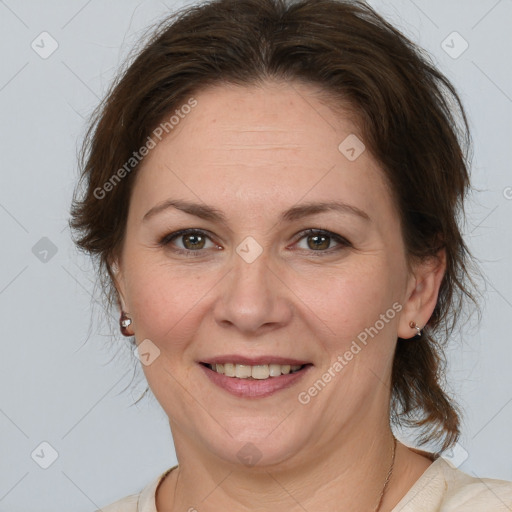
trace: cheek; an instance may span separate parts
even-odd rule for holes
[[[193,269],[193,263],[189,266],[172,264],[153,259],[145,254],[133,258],[131,264],[127,265],[130,271],[125,280],[130,309],[138,341],[148,338],[163,350],[170,352],[180,351],[192,335],[205,311],[215,291],[215,287],[219,280],[218,272]]]
[[[386,265],[352,267],[349,272],[339,274],[325,281],[328,285],[326,293],[309,296],[313,303],[316,299],[315,315],[310,314],[311,323],[329,358],[325,371],[332,369],[340,378],[335,380],[341,384],[333,394],[347,402],[360,400],[363,395],[372,393],[376,384],[384,381],[391,361],[396,340],[397,324],[402,305],[396,284],[399,280],[399,275],[390,276],[390,268]],[[318,322],[318,318],[322,319],[330,330],[323,329],[322,322]],[[337,370],[332,365],[337,361],[340,365]]]
[[[385,313],[399,297],[396,284],[399,280],[397,275],[390,275],[391,270],[385,261],[370,255],[367,261],[362,261],[342,267],[325,272],[314,271],[310,273],[302,273],[290,287],[294,290],[297,296],[303,301],[305,306],[304,311],[311,319],[311,326],[315,329],[325,329],[331,336],[333,340],[346,340],[376,322],[380,315]]]
[[[141,266],[131,265],[131,272],[127,280],[137,343],[149,339],[158,349],[158,356],[151,364],[142,366],[149,385],[158,400],[163,404],[172,396],[175,403],[167,410],[172,410],[187,397],[182,396],[182,384],[187,381],[187,376],[190,369],[190,358],[187,351],[195,337],[208,299],[204,293],[213,287],[215,281],[210,278],[197,279],[185,270],[178,271],[169,265],[158,263],[152,264],[150,258],[146,258]],[[175,377],[179,374],[180,378]]]
[[[348,408],[351,400],[362,400],[364,396],[371,395],[375,389],[375,385],[386,380],[386,376],[390,366],[396,341],[397,323],[401,306],[398,293],[393,284],[399,281],[399,275],[389,276],[390,268],[386,265],[365,266],[361,267],[352,266],[349,272],[341,272],[324,281],[326,291],[322,294],[318,293],[309,297],[312,304],[316,304],[316,308],[311,308],[316,315],[309,314],[311,328],[317,341],[321,343],[328,359],[325,363],[324,371],[334,373],[338,384],[332,388],[333,400],[343,400]],[[324,322],[317,322],[320,317]],[[326,323],[328,330],[322,326]]]

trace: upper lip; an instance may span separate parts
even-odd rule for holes
[[[229,355],[223,355],[209,358],[201,361],[202,363],[211,364],[221,364],[232,363],[252,366],[273,364],[288,365],[301,365],[310,364],[310,362],[286,357],[267,355],[255,357],[251,357],[234,354]]]

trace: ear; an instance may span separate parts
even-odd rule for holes
[[[133,328],[131,315],[127,311],[126,301],[124,297],[124,289],[125,287],[123,277],[123,273],[121,272],[119,262],[116,260],[110,264],[110,268],[113,280],[113,283],[116,290],[118,306],[120,311],[119,325],[121,333],[125,336],[130,337],[135,335]],[[125,326],[124,322],[130,322]]]
[[[398,327],[398,337],[405,339],[413,338],[416,334],[416,329],[410,327],[410,321],[414,322],[421,330],[430,318],[436,306],[440,287],[446,270],[446,252],[442,248],[436,255],[428,258],[414,265],[409,278],[405,302],[403,306]]]
[[[113,283],[117,293],[117,300],[120,311],[126,311],[127,309],[124,291],[125,288],[124,283],[123,274],[121,271],[119,261],[116,259],[111,262],[110,265],[111,274],[113,277]]]

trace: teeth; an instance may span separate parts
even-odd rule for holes
[[[226,363],[225,365],[224,363],[224,374],[229,377],[235,377],[235,365],[230,363]]]
[[[277,364],[270,364],[269,367],[269,373],[271,377],[276,377],[281,375],[281,365]]]
[[[228,377],[234,377],[244,379],[250,378],[260,380],[268,379],[270,377],[278,377],[278,376],[296,372],[303,367],[300,365],[282,365],[278,364],[260,365],[256,365],[252,366],[248,365],[231,363],[227,363],[223,364],[208,365],[210,369],[215,371],[220,374],[224,374]]]
[[[265,379],[269,378],[270,374],[268,365],[256,365],[251,368],[253,369],[252,370],[251,375],[253,379]]]
[[[236,364],[235,369],[235,376],[238,378],[246,378],[251,377],[251,366],[246,365]]]

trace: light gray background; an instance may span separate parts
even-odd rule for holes
[[[0,512],[91,511],[139,489],[176,461],[166,417],[153,397],[131,406],[144,386],[139,374],[132,380],[135,361],[120,335],[110,339],[108,325],[100,322],[101,310],[91,299],[95,278],[86,259],[74,250],[67,225],[69,204],[76,176],[76,152],[87,118],[105,92],[117,68],[147,26],[183,3],[133,0],[0,1],[1,67],[0,71],[1,147],[0,225],[2,237],[2,257],[0,269],[0,314],[2,330],[0,373]],[[512,216],[512,176],[509,168],[512,127],[511,43],[512,7],[511,0],[447,1],[375,0],[370,3],[428,51],[460,92],[468,110],[475,143],[473,182],[478,189],[469,206],[468,242],[483,265],[488,280],[481,328],[464,333],[450,352],[450,381],[466,414],[458,456],[462,469],[471,474],[512,480],[512,397],[511,346],[512,289],[510,220]],[[40,52],[49,51],[51,42],[42,32],[46,31],[58,42],[58,49],[45,60],[30,47],[35,39]],[[452,46],[451,54],[460,52],[464,41],[446,37],[456,30],[470,46],[458,59],[447,54],[441,44]],[[59,454],[48,470],[37,465],[50,461],[51,450],[39,445],[46,440]],[[47,237],[58,251],[54,254],[42,238]]]

